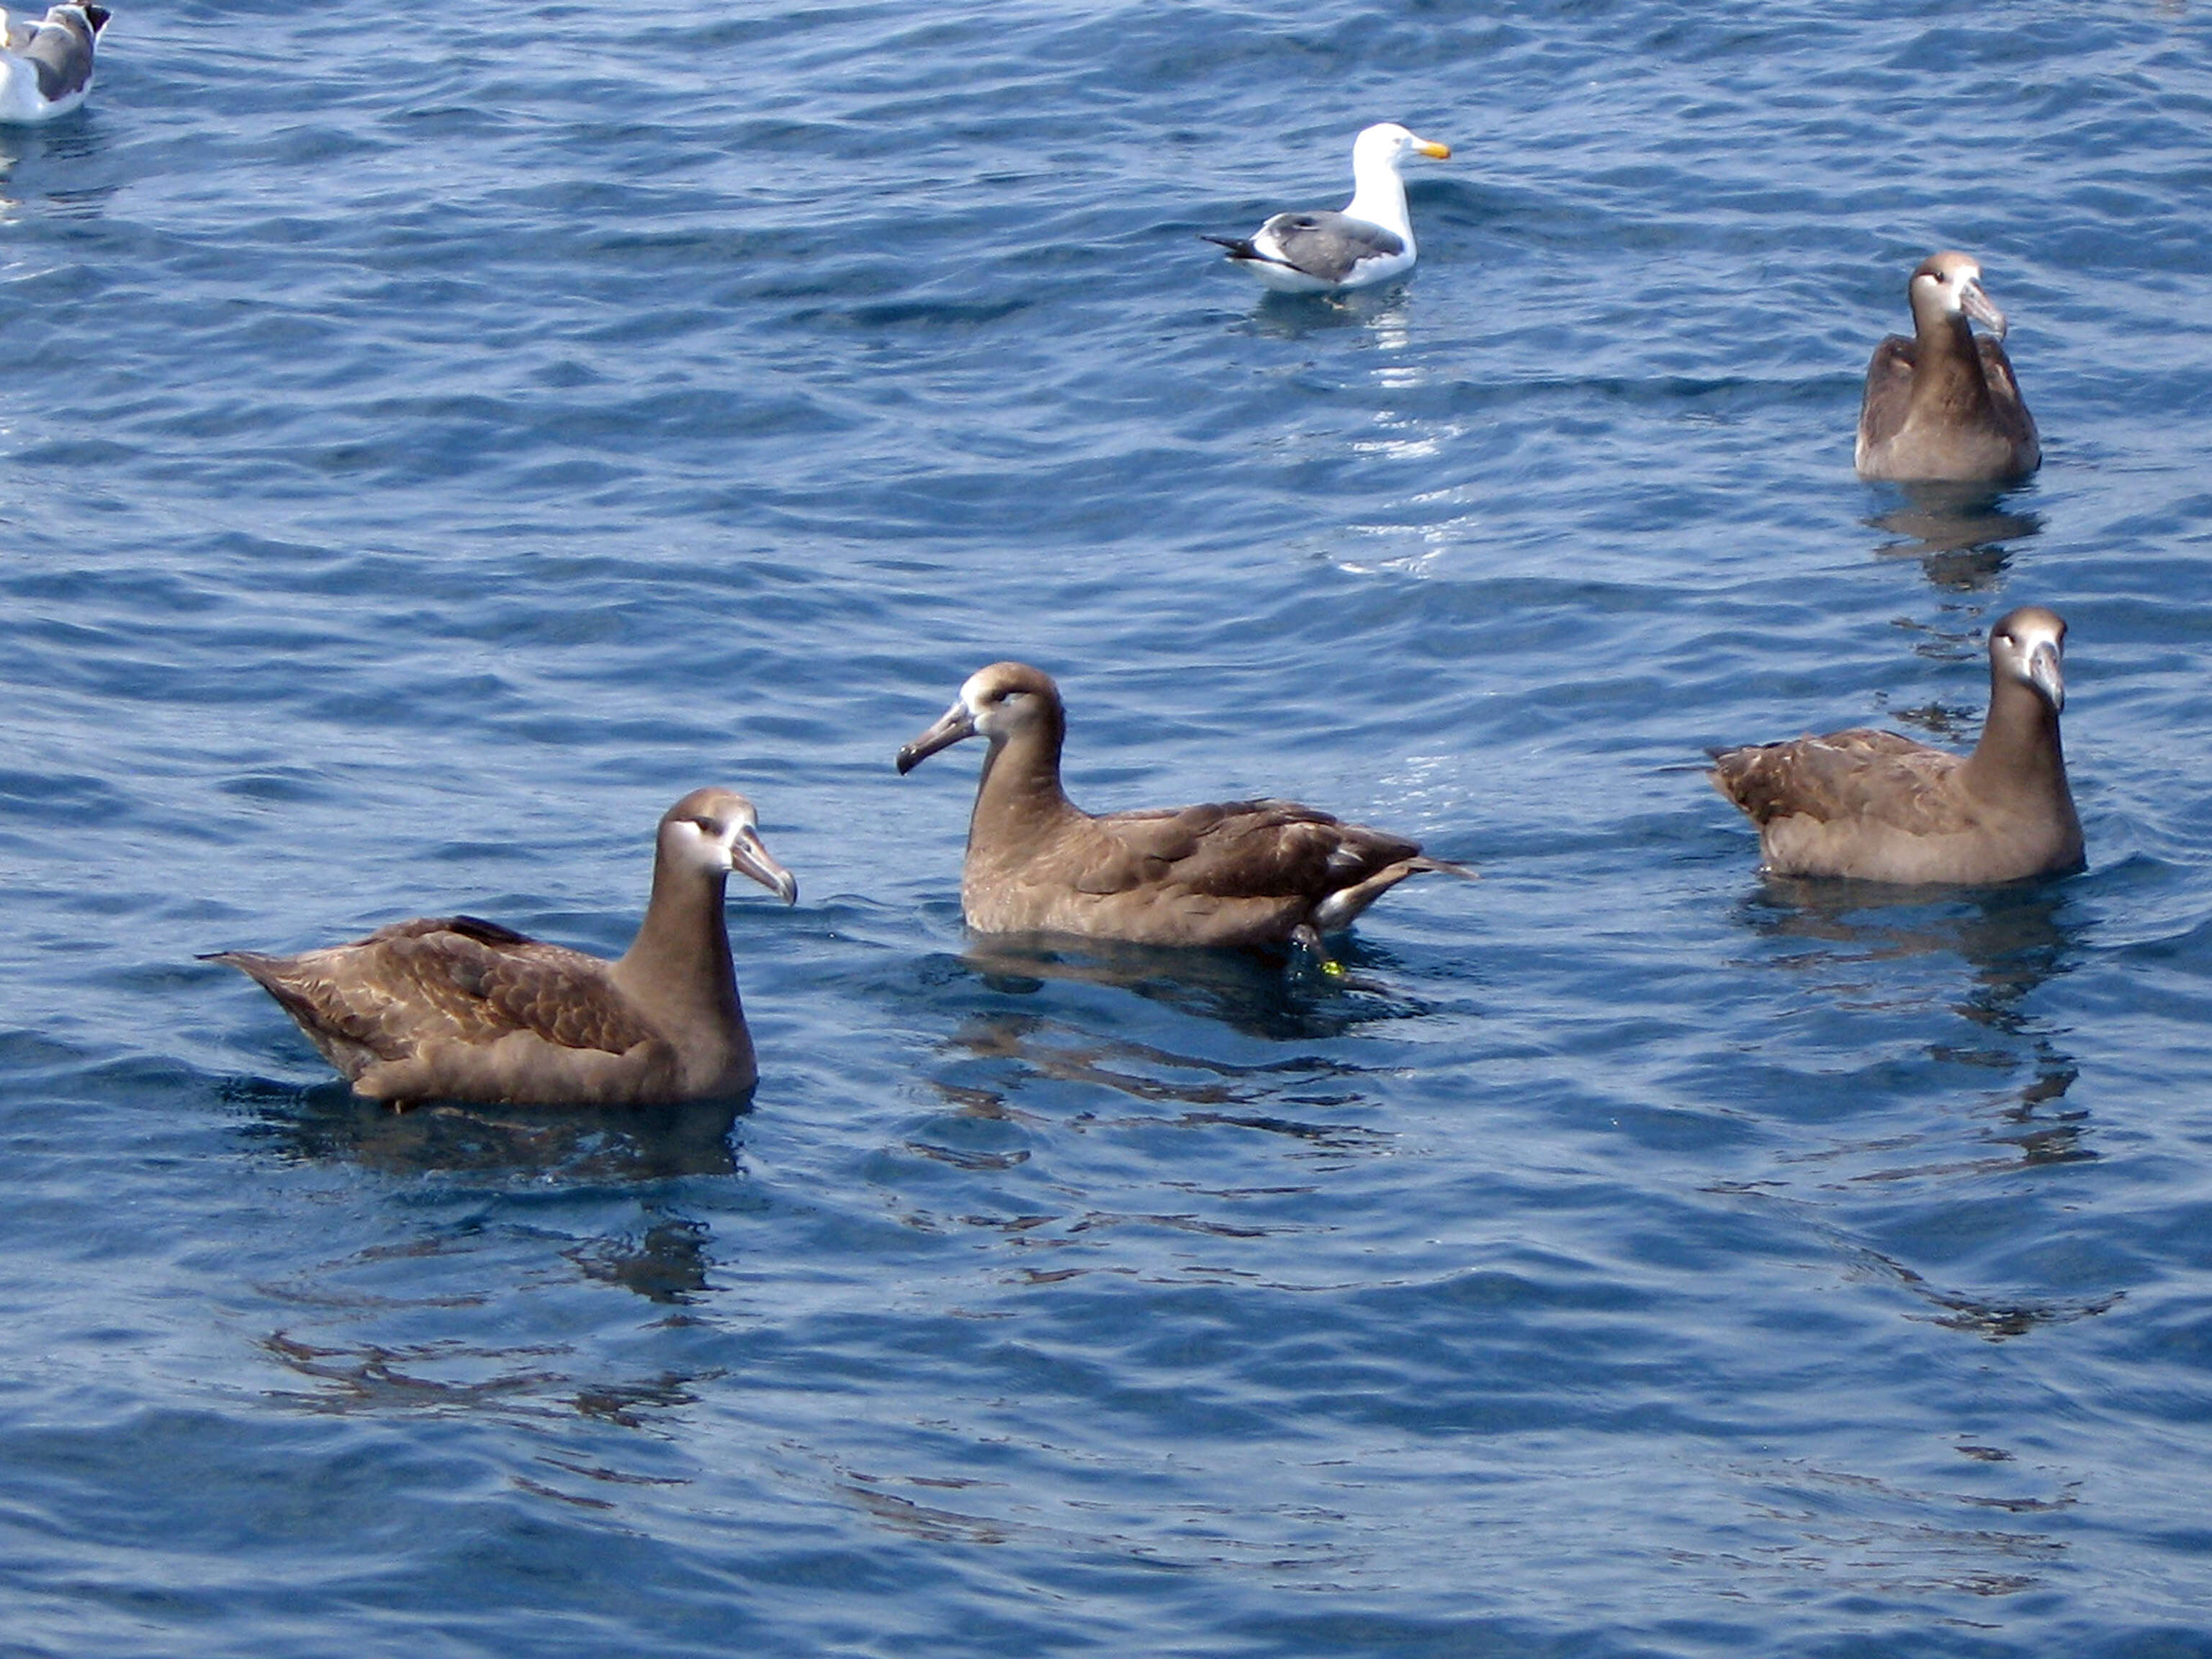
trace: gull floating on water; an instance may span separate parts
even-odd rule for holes
[[[1422,138],[1397,123],[1382,123],[1361,131],[1353,145],[1354,196],[1343,211],[1284,212],[1273,216],[1250,238],[1203,237],[1228,249],[1228,258],[1273,289],[1293,294],[1328,294],[1370,286],[1400,277],[1412,269],[1418,257],[1399,165],[1410,155],[1449,159],[1448,146]]]
[[[52,5],[42,21],[22,22],[0,9],[0,124],[40,123],[69,113],[82,103],[93,83],[95,41],[112,15],[105,7],[85,2]]]

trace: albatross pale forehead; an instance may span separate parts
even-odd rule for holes
[[[1962,252],[1947,250],[1930,256],[1914,272],[1915,278],[1928,277],[1943,284],[1953,285],[1960,280],[1978,283],[1982,276],[1981,267],[1974,258]]]
[[[999,661],[972,674],[961,688],[960,701],[974,712],[1012,693],[1028,692],[1057,700],[1059,695],[1055,683],[1043,672],[1028,665],[1013,661]]]
[[[2038,605],[2021,606],[2006,614],[1992,626],[1990,636],[1993,644],[2006,640],[2027,647],[2044,641],[2061,646],[2068,628],[2064,620],[2051,610]]]
[[[708,822],[725,828],[732,825],[757,826],[758,816],[750,799],[726,787],[708,787],[692,791],[668,810],[663,819],[664,823],[679,821]]]

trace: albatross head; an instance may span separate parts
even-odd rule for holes
[[[787,905],[795,902],[798,890],[796,878],[768,852],[758,836],[757,810],[747,798],[729,789],[712,787],[696,790],[672,806],[659,823],[659,846],[661,857],[680,867],[719,878],[734,872],[777,893]]]
[[[897,752],[896,769],[903,775],[927,757],[969,737],[981,735],[989,738],[994,750],[1018,732],[1041,727],[1057,727],[1063,719],[1061,701],[1054,681],[1042,671],[1018,662],[1001,661],[978,671],[966,680],[955,703],[932,726]]]
[[[2008,612],[1991,628],[1989,641],[1993,675],[2010,678],[2029,686],[2043,697],[2055,714],[2063,711],[2066,698],[2063,674],[2063,649],[2067,624],[2058,615],[2041,606],[2025,606]]]
[[[2001,339],[2007,332],[2008,320],[1981,289],[1981,267],[1970,255],[1948,251],[1932,255],[1916,270],[1909,283],[1909,294],[1916,319],[1944,320],[1963,315],[1982,323]]]
[[[1451,153],[1447,145],[1421,138],[1397,122],[1386,122],[1365,127],[1355,139],[1353,159],[1355,177],[1364,164],[1379,163],[1395,169],[1399,162],[1408,156],[1417,155],[1437,160],[1449,160]]]

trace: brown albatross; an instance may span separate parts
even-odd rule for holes
[[[1863,729],[1714,753],[1713,784],[1759,827],[1764,869],[1777,875],[1851,877],[1898,884],[1991,884],[2077,871],[2085,862],[2082,834],[2069,787],[2061,743],[2064,621],[2045,608],[2016,608],[1997,622],[1989,635],[1991,702],[1978,742],[1967,756],[1933,748],[1894,732]]]
[[[1320,936],[1345,929],[1383,892],[1408,876],[1429,871],[1474,876],[1465,866],[1423,855],[1417,842],[1285,800],[1262,799],[1091,816],[1068,801],[1059,772],[1066,726],[1064,705],[1054,679],[1032,665],[1001,661],[972,674],[948,712],[896,757],[902,775],[939,750],[973,735],[988,738],[963,866],[963,906],[968,926],[987,933],[1054,933],[1162,945],[1261,947],[1297,943],[1320,954]]]
[[[1856,469],[1863,478],[1901,481],[2002,482],[2024,477],[2039,468],[2041,456],[2036,424],[2026,406],[2001,339],[2007,329],[2006,319],[1982,290],[1979,264],[1964,252],[1945,252],[1933,255],[1915,270],[1907,286],[1916,334],[1887,336],[1877,348],[1869,366],[1855,454]],[[1999,337],[1973,335],[1968,319],[1979,320]]]
[[[230,951],[206,957],[236,966],[270,992],[336,1069],[362,1095],[398,1104],[429,1099],[514,1103],[639,1106],[732,1097],[753,1087],[756,1058],[738,993],[722,908],[727,875],[737,872],[794,902],[797,881],[760,843],[752,803],[729,789],[706,787],[686,795],[659,819],[650,902],[631,947],[614,962],[533,939],[496,924],[463,915],[398,922],[355,942],[287,957]]]

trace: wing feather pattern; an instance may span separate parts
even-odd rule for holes
[[[1929,836],[1960,832],[1973,826],[1969,802],[1948,783],[1966,757],[1924,745],[1896,732],[1856,728],[1824,736],[1716,752],[1713,777],[1717,788],[1762,828],[1779,819],[1802,816],[1826,824],[1857,821],[1879,823],[1912,835]]]

